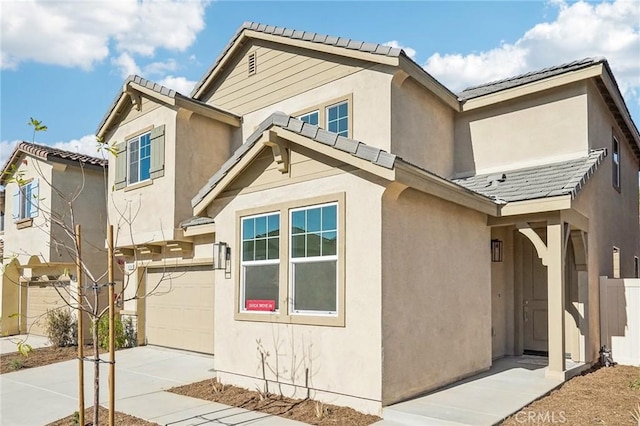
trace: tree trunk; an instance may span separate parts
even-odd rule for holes
[[[99,359],[100,355],[99,351],[98,328],[99,317],[96,312],[92,319],[93,323],[93,335],[94,357],[95,361],[94,366],[94,399],[93,412],[94,426],[99,426],[99,392],[100,382],[99,378],[100,374],[100,366]],[[98,293],[95,289],[95,309],[97,312],[97,305]]]

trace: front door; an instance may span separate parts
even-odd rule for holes
[[[522,272],[523,294],[522,316],[524,340],[524,351],[548,352],[548,307],[547,284],[547,267],[543,265],[532,243],[527,239],[523,237],[522,252]]]

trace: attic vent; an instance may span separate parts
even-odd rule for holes
[[[256,74],[257,64],[256,58],[256,54],[257,53],[253,52],[249,54],[248,61],[248,75],[252,75]]]

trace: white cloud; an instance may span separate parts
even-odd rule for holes
[[[177,70],[178,66],[177,62],[173,58],[163,62],[154,62],[149,64],[144,67],[144,75],[146,76],[159,75],[163,75],[168,72]]]
[[[117,57],[111,60],[112,65],[114,65],[120,71],[120,75],[124,78],[132,74],[139,75],[141,74],[141,70],[132,56],[126,52],[124,52]]]
[[[582,1],[570,4],[560,0],[547,3],[559,11],[555,21],[537,24],[514,43],[504,43],[493,49],[484,52],[465,54],[433,54],[425,63],[424,68],[448,87],[455,91],[471,86],[545,67],[588,57],[603,56],[608,59],[623,94],[629,99],[637,98],[640,85],[640,1],[618,0],[613,2],[589,3]]]
[[[175,77],[170,75],[156,82],[159,84],[175,90],[180,93],[188,96],[193,88],[197,82],[189,80],[184,77]]]
[[[388,46],[394,48],[399,48],[404,50],[408,57],[415,60],[416,52],[416,50],[410,47],[405,46],[401,45],[398,41],[394,40],[383,43],[384,46]]]
[[[0,142],[0,167],[3,167],[16,146],[20,142],[19,140],[9,141],[4,140]]]
[[[0,60],[0,69],[16,69],[20,63],[27,61],[87,69],[109,57],[111,45],[115,45],[116,52],[150,56],[159,48],[175,51],[183,51],[191,45],[200,31],[204,28],[204,11],[210,0],[167,0],[159,1],[145,0],[91,1],[64,1],[25,0],[3,2],[0,22],[2,42]]]

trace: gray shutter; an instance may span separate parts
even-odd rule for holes
[[[32,218],[38,216],[39,206],[39,183],[37,179],[30,184],[31,188],[30,194],[31,198],[28,203],[29,209],[29,217]]]
[[[13,195],[13,203],[12,210],[13,212],[12,217],[13,221],[18,221],[20,218],[20,190],[19,187]]]
[[[126,142],[122,142],[115,145],[117,155],[114,160],[115,162],[115,173],[114,190],[118,190],[126,186],[127,176],[127,163]]]
[[[165,124],[152,129],[150,134],[151,144],[151,158],[150,175],[151,179],[155,179],[164,175],[165,144]]]

